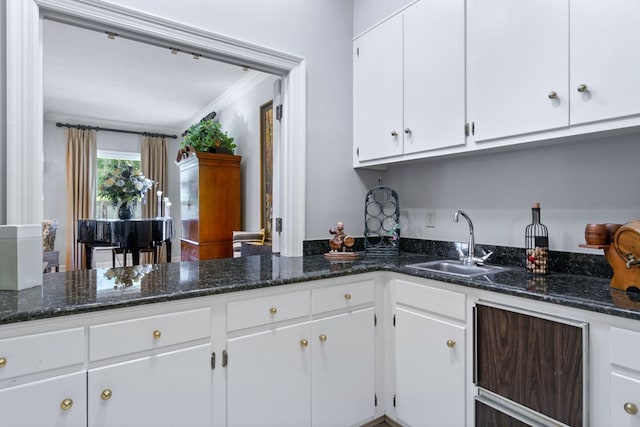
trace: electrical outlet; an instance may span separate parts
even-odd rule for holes
[[[426,213],[426,227],[433,228],[436,226],[436,211],[434,210],[427,210]]]

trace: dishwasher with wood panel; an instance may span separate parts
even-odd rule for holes
[[[480,300],[474,307],[474,382],[478,388],[475,405],[476,427],[566,426],[577,427],[588,427],[588,323],[556,317]]]

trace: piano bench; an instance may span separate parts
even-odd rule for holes
[[[123,254],[123,266],[127,266],[126,256],[124,248],[120,248],[114,247],[112,251],[112,265],[115,269],[116,265],[116,256],[119,254]],[[150,247],[148,248],[144,248],[139,250],[140,254],[145,253],[153,253],[153,263],[157,265],[158,259],[158,247]],[[131,251],[127,251],[128,254],[131,254]]]

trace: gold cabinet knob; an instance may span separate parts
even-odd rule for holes
[[[412,132],[410,128],[405,128],[404,131],[404,133],[408,135],[408,134],[412,134],[410,133]]]
[[[398,134],[395,130],[391,132],[391,136],[393,137],[397,137],[398,135]]]
[[[320,343],[321,342],[326,342],[327,340],[327,336],[323,334],[319,336]]]
[[[300,343],[301,347],[306,348],[308,345],[308,340],[304,339],[300,340]]]
[[[353,296],[349,293],[346,293],[344,296],[344,297],[346,300],[350,300],[352,297]]]
[[[550,93],[549,91],[548,98],[553,100],[558,99],[558,95],[557,92],[553,91],[551,91]]]
[[[161,335],[161,331],[157,330],[154,330],[153,333],[153,337],[154,339],[158,339],[160,338],[162,334]]]
[[[577,86],[577,91],[581,93],[588,91],[588,86],[585,84],[581,84]]]
[[[5,367],[7,363],[7,359],[4,357],[0,357],[0,368]]]
[[[67,398],[61,401],[60,406],[61,409],[66,411],[70,409],[73,405],[73,400],[69,398]]]
[[[626,402],[623,407],[624,407],[625,412],[631,415],[636,415],[638,412],[638,408],[636,404],[630,402]]]
[[[455,346],[456,342],[453,340],[447,340],[446,343],[447,347],[452,348]]]
[[[271,307],[270,310],[269,310],[272,315],[275,315],[277,312],[277,308],[273,307]]]
[[[107,400],[111,399],[112,395],[112,391],[109,389],[104,389],[101,394],[101,399],[106,401]]]

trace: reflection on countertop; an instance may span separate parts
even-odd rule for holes
[[[361,256],[352,262],[338,265],[327,260],[321,255],[298,257],[283,257],[275,255],[262,255],[195,262],[173,263],[110,269],[83,270],[44,274],[44,285],[20,291],[0,291],[0,324],[4,324],[116,308],[269,287],[370,272],[388,271],[517,296],[608,314],[640,320],[640,297],[610,288],[608,279],[570,274],[552,273],[543,277],[533,277],[520,267],[490,275],[463,278],[404,267],[408,264],[427,261],[436,258],[418,254],[402,253],[398,256],[381,258]]]

